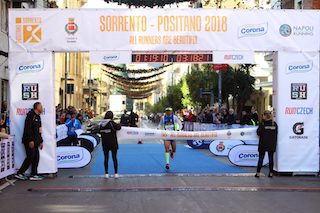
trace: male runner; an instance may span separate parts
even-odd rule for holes
[[[162,117],[159,124],[159,129],[167,130],[172,131],[178,131],[181,129],[182,125],[182,124],[178,117],[173,114],[173,111],[171,107],[165,109],[165,113]],[[173,140],[166,140],[164,141],[165,151],[165,155],[166,165],[165,167],[167,170],[170,169],[170,160],[169,155],[172,159],[174,158],[174,154],[176,151],[176,142]],[[171,148],[170,150],[170,146],[171,144]]]

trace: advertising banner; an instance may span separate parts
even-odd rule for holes
[[[1,139],[0,142],[0,179],[4,178],[15,173],[14,147],[15,145],[14,138],[12,137],[8,139]]]
[[[229,152],[228,157],[231,163],[238,166],[249,166],[256,167],[258,163],[259,156],[258,147],[257,145],[236,145],[238,146],[234,146]],[[267,164],[268,164],[268,155],[266,154],[263,161],[263,166]]]
[[[278,52],[277,61],[277,69],[275,73],[277,82],[275,87],[276,93],[276,104],[275,109],[277,121],[279,127],[277,151],[276,170],[280,172],[319,172],[319,76],[319,52]]]
[[[9,9],[9,23],[10,51],[16,52],[21,51],[113,51],[153,51],[212,51],[216,50],[235,51],[275,51],[280,50],[303,51],[318,51],[320,46],[319,34],[320,24],[320,13],[316,10],[255,10],[195,9],[123,9],[119,10],[109,9],[26,9]],[[197,60],[203,60],[197,56]],[[197,61],[194,57],[191,61]]]
[[[212,140],[189,140],[188,139],[187,144],[194,149],[208,149],[210,144],[214,141]]]
[[[120,63],[131,63],[132,61],[132,52],[130,51],[90,51],[90,63],[93,64],[101,64]]]
[[[214,154],[214,155],[221,156],[228,156],[230,150],[234,147],[238,145],[244,145],[244,143],[242,141],[238,140],[215,140],[210,144],[209,148],[210,152]]]
[[[216,64],[253,64],[254,62],[254,51],[214,51],[213,54],[213,63]]]
[[[175,140],[215,140],[213,139],[226,140],[232,139],[241,140],[256,140],[257,138],[256,131],[256,127],[237,129],[218,130],[214,131],[195,131],[191,132],[187,131],[167,131],[161,130],[147,129],[128,127],[123,127],[117,134],[119,140],[138,140],[142,138],[145,140],[152,139]]]
[[[39,173],[54,173],[57,171],[56,152],[56,131],[55,112],[54,79],[54,70],[52,53],[48,52],[38,53],[29,53],[25,52],[15,53],[10,52],[9,58],[10,78],[10,84],[12,85],[10,88],[11,97],[10,112],[10,126],[11,134],[15,134],[15,161],[16,168],[20,167],[25,157],[25,149],[22,143],[22,137],[24,129],[24,124],[27,113],[32,109],[35,102],[41,102],[43,106],[43,112],[41,116],[42,124],[42,136],[44,140],[44,148],[40,152],[40,160],[38,169]]]
[[[91,156],[90,152],[86,149],[82,147],[70,146],[64,146],[62,147],[57,147],[57,157],[56,161],[57,161],[58,168],[80,168],[85,166],[89,164],[91,160]]]
[[[95,148],[98,144],[98,142],[93,136],[87,135],[78,135],[78,139],[82,139],[81,138],[89,140],[93,145]]]

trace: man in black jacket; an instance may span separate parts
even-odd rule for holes
[[[31,175],[28,180],[41,180],[44,178],[38,175],[37,169],[39,162],[39,148],[41,151],[43,147],[42,130],[41,119],[40,115],[43,110],[41,102],[37,102],[33,105],[33,109],[28,113],[25,122],[24,131],[22,139],[22,143],[24,144],[26,152],[26,157],[21,167],[15,176],[17,178],[21,180],[26,180],[28,179],[24,174],[31,164],[32,166]]]

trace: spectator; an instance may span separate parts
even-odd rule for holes
[[[129,125],[132,127],[138,127],[137,124],[139,120],[139,118],[138,114],[134,113],[132,109],[130,114],[129,118],[130,116],[129,121]]]
[[[78,142],[77,139],[77,135],[76,130],[82,128],[81,125],[80,121],[77,119],[76,118],[76,114],[73,112],[71,112],[71,119],[69,119],[67,120],[65,125],[68,127],[68,131],[67,133],[68,137],[68,141],[70,145],[76,146]]]
[[[6,122],[6,115],[7,114],[3,113],[0,118],[0,132],[5,133],[6,133],[6,127],[7,129]]]
[[[79,120],[81,125],[83,124],[84,120],[83,115],[80,113],[78,113],[76,118]]]
[[[256,109],[254,106],[251,108],[250,120],[251,118],[251,124],[255,126],[258,125],[259,121],[259,117]]]
[[[223,109],[222,111],[222,115],[220,116],[222,116],[221,121],[222,124],[224,124],[228,123],[228,119],[229,115],[227,109]]]
[[[250,116],[248,115],[247,111],[243,110],[242,113],[240,120],[240,125],[250,125],[251,124],[250,120]]]
[[[126,110],[124,110],[124,112],[122,116],[121,117],[120,122],[121,126],[129,126],[130,124],[130,116],[128,115]]]
[[[236,117],[234,113],[234,109],[230,108],[229,111],[228,117],[227,120],[227,124],[230,125],[237,123],[236,122]]]
[[[213,115],[214,111],[212,107],[211,109],[210,107],[209,112],[206,112],[205,119],[205,123],[213,123],[214,117]]]

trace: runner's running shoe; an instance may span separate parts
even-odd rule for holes
[[[40,181],[44,179],[44,177],[42,176],[36,175],[32,175],[34,176],[30,176],[29,179],[29,180],[34,181]]]
[[[171,149],[170,151],[170,155],[171,159],[174,159],[174,153]]]
[[[168,170],[170,169],[170,164],[166,164],[165,168]]]
[[[116,173],[114,176],[115,179],[118,179],[119,178],[119,174]]]
[[[28,177],[23,174],[15,174],[15,178],[19,179],[20,180],[28,180]]]

